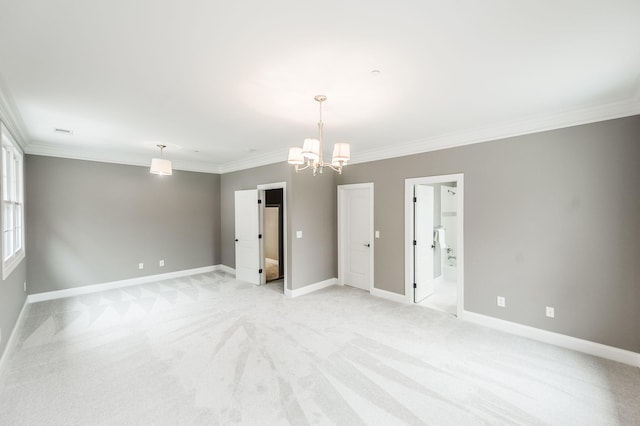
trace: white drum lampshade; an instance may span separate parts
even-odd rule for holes
[[[304,159],[303,152],[302,148],[298,147],[292,147],[289,149],[288,162],[289,164],[300,165],[304,164]]]
[[[172,175],[172,165],[171,161],[163,158],[162,159],[163,149],[167,146],[163,145],[156,145],[160,148],[161,154],[161,158],[153,158],[151,164],[150,169],[150,173],[164,176],[167,175]]]
[[[313,161],[319,160],[320,142],[318,139],[308,138],[304,140],[302,151],[304,157],[311,159]]]
[[[350,159],[350,145],[347,143],[336,143],[334,146],[332,160],[332,165],[339,166],[341,161],[343,165],[347,163]]]
[[[166,159],[160,158],[153,158],[151,164],[150,173],[160,175],[172,175],[172,165],[171,161]]]

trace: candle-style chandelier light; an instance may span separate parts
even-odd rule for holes
[[[294,165],[296,172],[311,168],[314,176],[318,173],[322,173],[324,168],[327,167],[341,174],[343,166],[347,164],[350,159],[350,145],[347,143],[337,143],[334,145],[332,158],[331,162],[324,162],[323,157],[323,132],[322,109],[322,103],[328,98],[324,95],[317,95],[313,98],[319,103],[320,117],[318,124],[318,139],[312,138],[305,139],[302,148],[298,147],[289,148],[288,163]]]

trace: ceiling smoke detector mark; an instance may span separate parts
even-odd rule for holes
[[[377,69],[373,69],[371,72],[371,75],[374,77],[378,77],[381,73],[381,71]]]
[[[54,132],[59,134],[68,135],[73,135],[73,131],[68,129],[58,128],[54,128]]]
[[[251,153],[253,153],[259,151],[255,148],[248,148],[247,147],[246,152]]]

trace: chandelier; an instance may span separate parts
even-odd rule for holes
[[[341,174],[343,166],[345,166],[350,159],[350,145],[347,143],[337,143],[334,145],[332,158],[331,162],[324,162],[323,157],[323,133],[322,110],[322,103],[328,98],[324,95],[317,95],[313,98],[319,103],[320,117],[318,124],[318,139],[310,138],[305,139],[302,148],[298,147],[289,148],[288,163],[294,165],[296,172],[311,168],[314,176],[318,173],[322,173],[324,168],[327,167]]]

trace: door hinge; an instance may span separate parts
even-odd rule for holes
[[[262,239],[262,234],[259,234],[258,237],[260,239]]]
[[[259,274],[262,274],[263,273],[263,269],[261,267],[259,270]]]
[[[413,200],[414,203],[417,202],[417,197],[414,197]]]
[[[417,283],[413,283],[413,287],[414,289],[417,288]]]
[[[413,240],[413,245],[416,246],[417,245],[417,241],[415,240]]]
[[[260,199],[258,199],[258,204],[262,204],[262,200]]]

